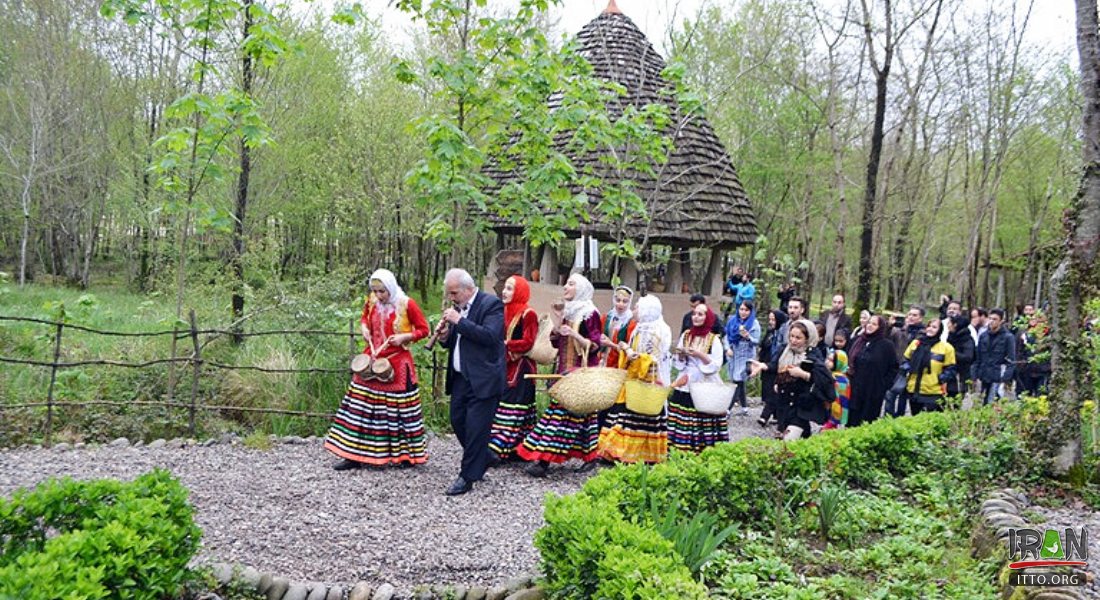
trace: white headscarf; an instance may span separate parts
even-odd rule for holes
[[[398,303],[407,297],[403,290],[398,284],[395,275],[390,271],[386,269],[378,269],[371,274],[369,281],[377,281],[381,282],[388,292],[389,296],[388,302],[383,303],[376,298],[378,308],[382,310],[382,314],[387,314],[395,309]]]
[[[656,358],[658,378],[667,385],[670,381],[671,365],[671,356],[669,352],[672,341],[672,335],[670,327],[663,319],[663,308],[659,299],[653,295],[648,295],[639,299],[636,306],[637,317],[638,323],[634,331],[634,346],[637,351],[649,354]]]
[[[633,312],[630,308],[631,302],[633,301],[634,293],[628,286],[622,285],[618,285],[613,291],[611,308],[607,315],[616,321],[621,324],[628,322],[634,316]],[[627,308],[620,312],[616,307],[615,298],[620,292],[624,292],[628,295]]]
[[[586,318],[594,312],[598,312],[597,308],[592,301],[594,293],[594,288],[587,278],[577,272],[569,276],[569,281],[574,281],[575,291],[574,299],[565,303],[563,314],[564,321],[570,324],[578,320],[582,320]]]
[[[791,324],[788,330],[788,334],[794,323],[800,323],[805,327],[808,333],[806,346],[802,351],[796,352],[790,345],[788,340],[785,348],[779,359],[777,366],[780,370],[793,365],[798,365],[806,356],[808,351],[816,346],[819,341],[815,324],[811,321],[807,319],[800,319]]]

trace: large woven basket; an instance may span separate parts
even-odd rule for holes
[[[582,367],[569,372],[550,387],[549,394],[567,410],[578,415],[587,415],[610,408],[616,401],[626,379],[626,370],[608,367]],[[587,350],[582,354],[582,364],[587,364]]]
[[[720,381],[710,381],[704,380],[690,383],[689,390],[694,407],[698,412],[711,415],[726,415],[731,405],[736,387]]]
[[[652,416],[660,415],[664,409],[666,401],[672,388],[662,386],[636,379],[627,379],[624,384],[625,405],[627,409],[635,413]]]
[[[558,349],[553,347],[550,342],[550,336],[552,323],[549,315],[543,315],[539,320],[538,333],[534,345],[526,354],[530,358],[538,364],[552,364],[557,360]]]

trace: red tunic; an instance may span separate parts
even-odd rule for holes
[[[424,314],[412,298],[398,304],[394,311],[383,322],[381,311],[377,310],[377,302],[372,294],[365,304],[361,318],[361,323],[366,326],[370,338],[375,349],[382,348],[377,356],[389,359],[394,369],[395,377],[392,385],[394,389],[405,389],[407,384],[406,373],[414,385],[418,382],[412,354],[406,347],[396,346],[382,347],[386,339],[397,333],[413,333],[414,337],[410,344],[429,336],[429,326]],[[367,344],[364,353],[371,355],[371,345]]]
[[[616,331],[610,331],[610,322],[614,317],[614,313],[609,313],[604,315],[601,321],[601,329],[604,335],[611,339],[615,345],[605,349],[607,354],[604,366],[615,368],[619,368],[619,359],[620,352],[617,346],[619,342],[628,342],[634,330],[637,325],[637,321],[633,317],[624,324],[620,325]]]
[[[533,310],[528,309],[507,325],[505,336],[505,344],[507,355],[506,379],[508,387],[515,387],[519,381],[520,366],[526,363],[526,373],[534,373],[537,369],[533,360],[523,355],[534,346],[538,331],[538,321],[537,316]]]

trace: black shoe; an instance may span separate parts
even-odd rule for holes
[[[474,484],[465,480],[461,477],[458,477],[445,492],[445,495],[454,496],[464,494],[472,490]]]
[[[362,468],[364,466],[363,463],[358,462],[346,459],[342,460],[333,466],[334,470],[340,471],[356,469]]]
[[[487,467],[490,468],[495,468],[500,466],[504,461],[495,452],[489,451],[489,457]]]
[[[758,417],[757,422],[761,427],[766,428],[768,424],[768,420],[763,418],[759,418]]]
[[[548,464],[543,461],[538,461],[530,464],[524,469],[526,474],[533,477],[540,478],[546,477],[548,472]]]
[[[585,473],[594,470],[598,465],[597,461],[593,460],[593,461],[584,462],[579,466],[574,469],[575,472],[580,473]]]

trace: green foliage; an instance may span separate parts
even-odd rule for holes
[[[534,542],[543,558],[548,586],[558,598],[704,598],[704,588],[692,579],[691,574],[671,542],[652,529],[626,521],[610,504],[582,493],[578,496],[563,498],[547,497],[545,513],[548,522],[570,523],[569,527],[545,527],[536,534]]]
[[[202,532],[194,523],[186,489],[166,471],[156,470],[127,483],[110,480],[76,482],[68,479],[47,481],[31,491],[19,490],[9,500],[0,498],[0,596],[29,600],[65,597],[139,599],[158,600],[176,593],[187,575],[186,565],[197,549]]]
[[[447,252],[457,242],[467,206],[496,215],[523,228],[525,237],[536,245],[558,245],[567,230],[577,230],[591,217],[616,224],[614,255],[637,257],[645,245],[645,226],[650,216],[646,200],[638,194],[631,173],[655,176],[655,169],[666,162],[672,150],[673,117],[664,103],[620,107],[627,91],[620,85],[594,77],[592,67],[571,43],[555,49],[535,22],[553,1],[524,0],[510,17],[482,15],[483,1],[465,8],[439,0],[430,2],[399,1],[398,6],[426,24],[434,41],[453,41],[459,46],[429,57],[423,75],[408,61],[397,61],[393,71],[400,82],[432,88],[439,109],[417,121],[417,136],[426,141],[425,154],[405,179],[432,217],[424,234]],[[488,167],[509,172],[514,176],[498,190],[482,171]],[[675,86],[661,93],[685,95],[684,113],[676,118],[691,118],[693,105],[687,93]],[[676,69],[667,73],[679,83]]]
[[[682,540],[666,550],[681,555],[684,539],[705,540],[717,522],[733,523],[734,532],[725,544],[707,548],[711,563],[696,563],[713,596],[731,598],[991,597],[992,567],[970,558],[967,534],[982,491],[999,482],[1027,485],[1045,466],[1028,458],[1022,433],[1039,412],[1035,404],[1021,403],[1015,406],[878,421],[870,425],[821,435],[791,444],[757,438],[719,445],[697,456],[676,453],[667,462],[651,467],[636,465],[603,472],[588,481],[578,495],[550,501],[545,516],[547,524],[537,536],[551,593],[578,598],[611,581],[595,578],[596,567],[610,555],[611,538],[644,544],[647,552],[659,554],[652,535]],[[806,534],[816,528],[825,542],[843,540],[843,546],[827,545],[823,553]],[[714,515],[683,523],[675,513]],[[794,535],[771,537],[777,525]]]
[[[827,482],[820,487],[818,494],[817,509],[820,529],[823,539],[827,541],[830,539],[830,532],[838,521],[847,511],[847,505],[851,498],[851,493],[847,486]]]
[[[654,528],[665,538],[672,541],[677,552],[694,575],[698,575],[703,567],[712,559],[715,551],[737,529],[734,524],[718,531],[719,522],[718,517],[705,511],[695,512],[688,521],[677,507],[669,506],[662,510],[653,498],[651,505],[651,517]]]
[[[648,470],[642,470],[641,483],[643,508],[648,508],[648,523],[664,537],[673,543],[676,550],[694,576],[698,576],[703,568],[713,557],[718,547],[737,530],[732,524],[719,531],[717,517],[705,511],[695,512],[688,521],[676,505],[661,506],[656,496],[650,494],[648,483]]]
[[[273,443],[270,436],[260,431],[254,431],[245,437],[242,442],[245,447],[256,450],[265,451],[270,451],[273,447]]]

